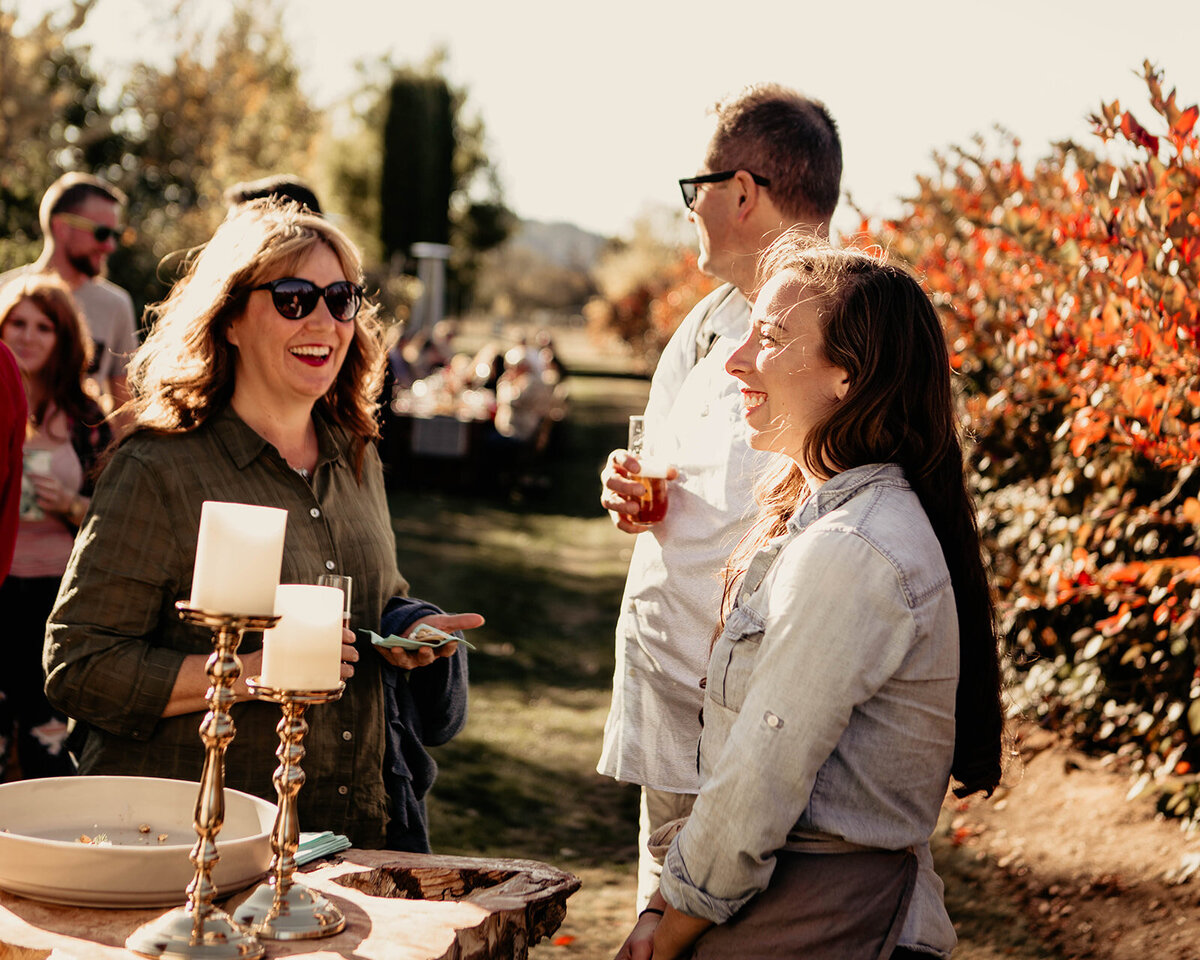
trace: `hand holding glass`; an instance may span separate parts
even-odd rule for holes
[[[352,577],[333,574],[325,574],[318,577],[317,585],[333,587],[342,590],[344,595],[343,626],[348,630],[351,614]]]
[[[648,441],[644,416],[631,416],[629,420],[629,439],[627,449],[639,460],[639,472],[632,477],[642,484],[644,491],[640,498],[639,509],[632,517],[635,522],[648,525],[660,522],[665,518],[668,505],[668,474],[671,466],[665,459],[655,456],[652,445]]]

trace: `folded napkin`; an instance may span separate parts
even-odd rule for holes
[[[343,835],[333,834],[330,830],[321,832],[301,832],[299,836],[299,843],[295,856],[297,866],[340,852],[351,847],[351,842]]]
[[[438,636],[431,641],[427,641],[394,635],[385,638],[368,629],[360,629],[359,633],[365,636],[375,645],[381,647],[399,647],[409,650],[413,650],[425,647],[436,649],[454,640],[472,651],[476,649],[470,642],[464,639],[447,635]]]

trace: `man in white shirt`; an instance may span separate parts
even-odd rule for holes
[[[756,512],[752,485],[774,456],[750,450],[737,382],[725,372],[724,363],[746,334],[759,256],[783,231],[798,227],[826,237],[840,191],[841,147],[835,123],[823,105],[777,85],[762,84],[716,106],[717,126],[698,175],[679,181],[699,239],[699,268],[726,283],[707,297],[685,319],[665,349],[654,375],[646,412],[647,430],[656,446],[676,467],[665,520],[648,528],[634,521],[641,484],[629,478],[637,461],[623,449],[612,452],[603,474],[602,503],[619,529],[637,536],[617,628],[613,697],[598,771],[642,787],[639,875],[639,910],[657,886],[660,865],[646,851],[646,837],[662,823],[688,814],[698,789],[696,761],[705,672],[720,600],[719,571]]]
[[[138,344],[132,299],[126,291],[104,278],[108,260],[127,230],[121,223],[127,200],[123,192],[99,178],[74,171],[59,178],[45,191],[38,215],[44,238],[43,249],[36,262],[0,276],[0,285],[26,272],[44,272],[56,274],[71,288],[95,347],[90,374],[105,412],[118,408],[130,397],[126,385],[126,364]]]

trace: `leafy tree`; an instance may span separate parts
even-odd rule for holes
[[[514,227],[514,218],[503,202],[501,185],[486,152],[484,124],[477,116],[468,116],[466,91],[452,87],[444,77],[445,53],[437,52],[421,67],[401,67],[386,61],[363,67],[364,83],[354,102],[359,121],[351,135],[337,143],[330,164],[339,205],[378,239],[372,246],[386,267],[377,279],[386,300],[396,273],[414,271],[410,248],[415,241],[448,243],[453,247],[448,276],[449,297],[461,308],[469,298],[477,276],[480,254],[500,244]],[[394,305],[403,313],[404,304]]]
[[[84,23],[96,0],[75,0],[62,23],[49,13],[23,35],[15,34],[16,14],[0,8],[0,271],[34,260],[42,247],[37,209],[46,187],[67,169],[107,170],[121,163],[123,140],[113,129],[111,113],[101,104],[101,84],[86,63],[87,50],[73,45],[72,37]]]
[[[87,66],[87,49],[71,47],[70,39],[85,21],[96,0],[74,0],[63,23],[48,15],[23,37],[14,35],[15,16],[0,9],[0,241],[0,268],[30,261],[41,247],[36,208],[47,185],[68,169],[99,173],[130,196],[129,218],[140,238],[132,247],[119,250],[111,259],[111,277],[130,291],[139,306],[164,295],[180,258],[169,258],[204,242],[223,216],[222,192],[234,182],[281,171],[309,175],[324,120],[298,89],[298,72],[281,29],[283,9],[277,0],[255,5],[243,0],[213,38],[183,26],[173,41],[178,52],[168,70],[138,64],[113,107],[105,107],[103,86]],[[182,14],[199,0],[180,0],[175,12],[178,23],[188,22]]]
[[[1149,62],[1142,68],[1154,116],[1153,132],[1117,103],[1103,104],[1091,121],[1106,149],[1099,153],[1066,141],[1029,169],[1013,151],[991,157],[984,142],[940,160],[938,176],[922,179],[902,218],[873,227],[864,221],[866,236],[913,263],[940,304],[976,442],[970,456],[983,531],[1001,598],[1016,705],[1087,746],[1124,755],[1146,784],[1157,783],[1164,808],[1180,814],[1195,814],[1200,787],[1193,772],[1200,763],[1200,561],[1197,546],[1200,433],[1200,156],[1196,132],[1198,106],[1182,108]]]
[[[278,3],[239,3],[211,43],[202,35],[184,28],[175,41],[176,55],[168,70],[138,64],[124,92],[122,121],[128,135],[130,158],[120,182],[130,196],[130,217],[144,241],[113,259],[113,271],[142,303],[163,296],[183,253],[206,240],[225,215],[222,192],[233,183],[283,171],[309,177],[324,120],[298,87],[298,72],[282,30],[283,7]]]
[[[402,69],[395,72],[386,95],[387,108],[383,133],[382,179],[380,184],[381,214],[380,234],[385,257],[406,256],[413,243],[424,241],[444,244],[449,241],[450,201],[455,188],[456,106],[449,86],[443,76]]]

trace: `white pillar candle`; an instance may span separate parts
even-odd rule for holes
[[[250,615],[270,615],[274,613],[275,593],[280,576],[287,510],[246,504],[205,500],[202,506],[190,602],[191,607],[220,613]]]
[[[262,685],[283,690],[326,690],[335,688],[340,680],[343,592],[338,588],[310,585],[284,584],[279,586],[276,594],[275,609],[281,618],[275,627],[263,632]]]

